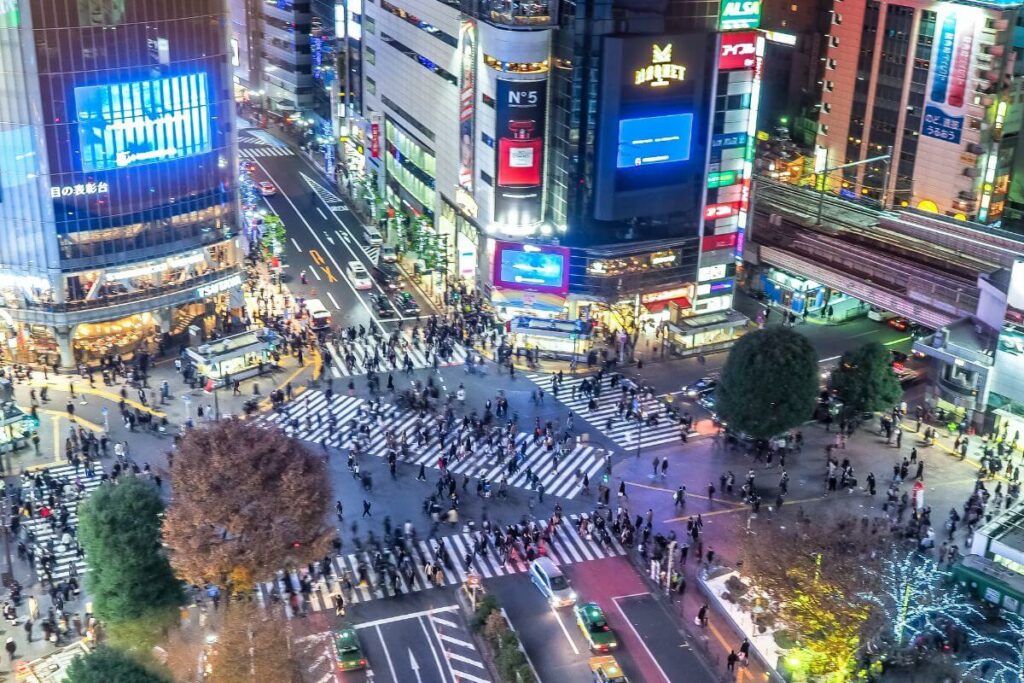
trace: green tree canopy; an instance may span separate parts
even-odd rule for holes
[[[733,428],[756,438],[773,437],[801,424],[812,416],[819,391],[819,375],[817,355],[807,338],[788,327],[774,326],[745,334],[731,350],[722,373],[716,394],[716,405],[723,419]]]
[[[80,540],[90,560],[90,571],[86,576],[86,588],[94,604],[94,613],[99,619],[115,628],[120,624],[140,620],[148,620],[157,615],[173,616],[183,597],[180,583],[175,577],[161,543],[161,517],[164,507],[156,488],[150,482],[126,476],[118,484],[104,483],[79,509],[80,524],[79,528]]]
[[[901,399],[903,393],[899,381],[892,368],[892,357],[890,351],[879,342],[871,342],[859,348],[844,353],[838,367],[831,376],[830,385],[848,409],[857,412],[873,411],[889,409]]]
[[[127,655],[120,651],[109,647],[100,647],[85,656],[78,657],[68,666],[67,674],[69,683],[166,683],[166,679],[149,671]]]

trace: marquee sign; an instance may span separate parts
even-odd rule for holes
[[[652,87],[664,87],[673,82],[684,82],[687,67],[672,63],[672,56],[673,44],[669,43],[664,46],[652,45],[651,63],[635,71],[634,78],[634,85],[639,86],[648,85]]]

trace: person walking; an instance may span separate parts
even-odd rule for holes
[[[26,635],[27,642],[31,643],[33,640],[33,621],[31,618],[27,618],[23,626],[25,631]]]
[[[38,620],[39,612],[39,606],[37,598],[34,596],[29,596],[28,600],[28,604],[29,618],[34,621]]]
[[[364,499],[363,502],[363,511],[362,516],[363,518],[367,517],[372,516],[371,509],[371,503]]]
[[[9,656],[9,660],[13,671],[13,664],[16,654],[17,645],[13,637],[8,637],[5,644],[5,648]]]
[[[735,672],[735,667],[739,657],[735,651],[736,650],[731,650],[727,658],[727,672]]]

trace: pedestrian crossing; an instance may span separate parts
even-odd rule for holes
[[[56,481],[53,492],[45,482],[37,488],[31,479],[22,479],[22,501],[35,501],[36,512],[29,518],[23,518],[21,523],[22,537],[32,540],[26,543],[31,551],[36,547],[41,553],[52,552],[55,557],[51,575],[54,583],[66,580],[73,575],[82,576],[87,569],[85,558],[77,552],[74,542],[65,546],[57,529],[56,516],[45,518],[38,515],[38,508],[46,502],[51,492],[67,503],[69,525],[77,531],[78,525],[77,507],[84,500],[100,486],[104,475],[101,461],[92,461],[90,476],[83,465],[77,471],[73,465],[62,465],[46,468],[46,472]],[[39,576],[43,575],[42,565],[37,558],[36,571]]]
[[[338,448],[349,448],[356,433],[354,424],[367,423],[372,424],[365,452],[386,459],[388,450],[386,433],[390,432],[398,440],[408,434],[409,456],[403,462],[439,469],[439,458],[452,442],[450,438],[442,444],[432,424],[423,426],[429,434],[424,444],[419,445],[414,435],[421,418],[416,410],[404,410],[387,403],[375,418],[370,415],[365,400],[351,396],[334,394],[329,400],[325,392],[315,390],[305,392],[281,411],[265,415],[262,419],[266,424],[275,425],[296,438]],[[475,480],[487,479],[496,489],[501,479],[506,476],[508,485],[533,490],[529,475],[536,475],[546,494],[572,499],[582,492],[583,473],[591,480],[600,473],[605,463],[603,450],[584,443],[575,443],[556,463],[555,450],[549,451],[543,440],[535,441],[533,435],[521,432],[516,435],[516,469],[510,471],[505,455],[492,453],[485,444],[478,446],[473,453],[447,464],[447,470],[456,475],[465,475]]]
[[[539,386],[547,395],[551,396],[569,408],[576,417],[585,421],[594,429],[625,449],[642,448],[680,442],[681,425],[667,413],[667,405],[659,399],[641,395],[637,399],[641,411],[644,415],[661,414],[654,425],[631,417],[627,419],[627,410],[620,412],[618,406],[622,394],[621,383],[615,387],[611,386],[611,375],[603,375],[599,395],[595,397],[597,405],[595,409],[589,409],[590,398],[579,389],[584,380],[594,381],[594,376],[565,376],[556,395],[552,390],[552,374],[540,373],[530,373],[525,376]],[[627,392],[625,403],[627,408],[632,404]],[[687,435],[695,435],[694,430]]]
[[[265,147],[247,147],[239,148],[239,153],[240,157],[252,159],[262,157],[289,156],[294,156],[294,152],[291,148],[285,147],[273,147],[267,146]]]
[[[282,604],[289,619],[296,614],[296,607],[303,613],[334,610],[332,594],[341,593],[347,606],[364,603],[394,595],[390,582],[384,588],[385,572],[378,573],[371,562],[366,562],[366,553],[351,553],[331,558],[331,578],[320,578],[307,593],[302,591],[302,576],[297,572],[279,572],[275,580],[258,584],[256,588],[257,599],[262,606]],[[400,570],[396,572],[401,593],[419,592],[445,586],[462,585],[471,573],[484,579],[526,573],[530,562],[512,555],[503,560],[489,543],[486,556],[475,552],[477,532],[465,531],[444,538],[451,564],[435,576],[436,581],[428,578],[425,567],[435,559],[439,545],[436,539],[406,540],[412,561],[404,573]],[[558,565],[569,565],[624,555],[625,551],[617,539],[612,538],[610,546],[603,545],[594,539],[581,537],[575,527],[575,515],[565,521],[544,548],[544,554]],[[301,594],[302,600],[289,601],[289,593]],[[360,567],[366,573],[367,583],[360,583]],[[341,578],[347,575],[352,585],[348,590]]]
[[[406,355],[411,362],[413,369],[421,369],[433,367],[435,353],[424,346],[422,341],[417,345],[412,344],[409,333],[402,333],[406,343],[403,349],[395,351],[393,358],[388,355],[385,346],[372,337],[367,337],[350,341],[329,341],[324,344],[332,360],[325,362],[325,367],[329,364],[327,370],[334,379],[365,374],[370,370],[377,372],[398,372],[404,369]],[[451,357],[446,359],[439,356],[437,360],[440,367],[464,364],[468,352],[461,344],[451,343]],[[352,364],[345,362],[350,353]]]

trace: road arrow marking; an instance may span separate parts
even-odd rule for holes
[[[419,666],[415,658],[411,649],[409,649],[410,667],[414,674],[418,683],[423,683],[419,672],[420,671]]]

